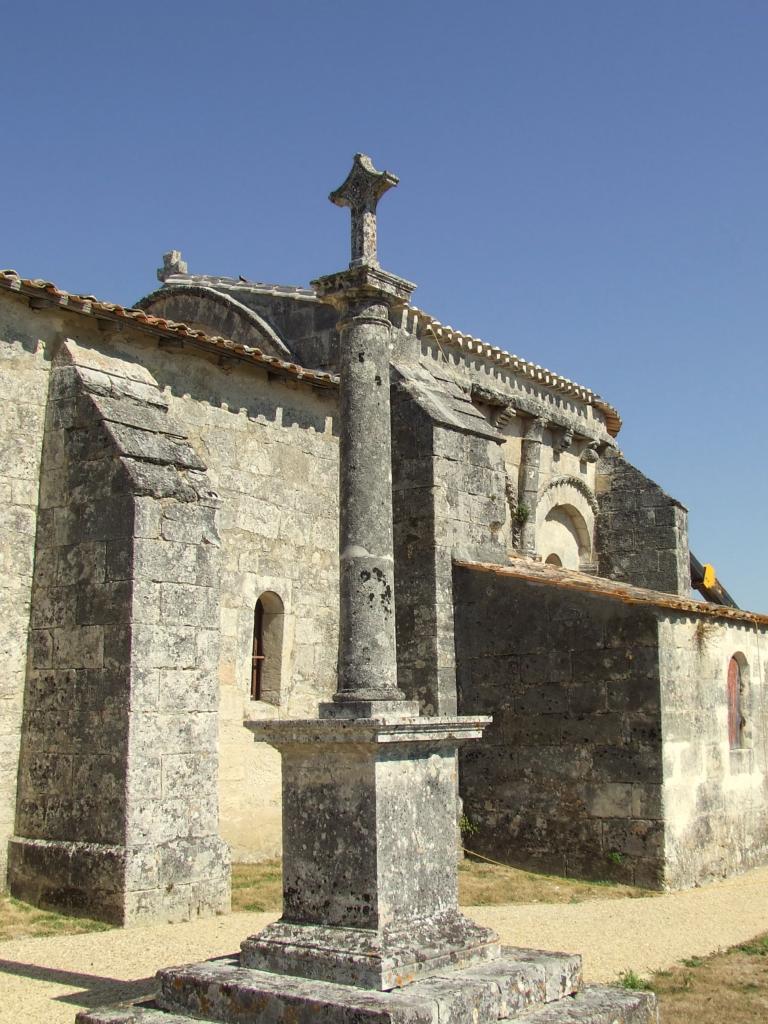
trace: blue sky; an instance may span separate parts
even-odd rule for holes
[[[768,612],[765,445],[766,327],[768,320],[768,4],[741,0],[555,0],[459,3],[449,2],[203,3],[42,3],[26,0],[3,14],[0,265],[127,304],[153,288],[162,251],[180,247],[192,271],[301,284],[346,265],[349,216],[326,201],[360,149],[402,180],[380,205],[380,256],[385,267],[419,283],[413,300],[443,321],[574,378],[618,406],[626,422],[619,439],[627,456],[689,507],[692,550],[711,563],[741,605]]]

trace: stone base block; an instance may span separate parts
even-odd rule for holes
[[[524,1024],[653,1024],[657,1019],[655,997],[650,993],[629,992],[621,989],[589,988],[581,991],[581,966],[579,956],[507,948],[499,960],[443,974],[392,992],[368,991],[320,981],[285,977],[240,967],[236,956],[159,972],[160,992],[155,999],[113,1008],[83,1012],[77,1016],[77,1024],[186,1024],[201,1020],[232,1024],[485,1024],[508,1019]]]
[[[499,956],[500,945],[496,934],[454,910],[426,920],[413,921],[397,928],[385,928],[380,931],[278,922],[242,942],[241,966],[277,974],[288,975],[369,989],[387,990],[407,985],[450,969],[461,969],[476,963],[493,960]]]
[[[656,996],[651,992],[628,991],[624,989],[599,986],[589,987],[572,997],[566,998],[558,1002],[532,1008],[516,1017],[516,1024],[658,1024],[659,1018]]]
[[[41,840],[13,837],[9,844],[9,859],[8,878],[10,892],[14,897],[39,907],[58,911],[75,916],[87,916],[117,925],[124,924],[124,883],[126,868],[126,851],[124,847],[102,844],[71,842],[60,840]]]
[[[230,912],[229,855],[227,845],[217,837],[177,841],[156,846],[130,847],[104,844],[13,837],[9,845],[9,887],[13,896],[40,907],[126,926],[145,923],[182,921]]]

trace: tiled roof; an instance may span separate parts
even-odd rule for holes
[[[685,597],[646,589],[524,558],[512,556],[509,565],[503,565],[456,560],[453,564],[462,568],[502,576],[514,577],[531,582],[555,586],[562,589],[594,593],[619,600],[628,604],[653,606],[670,610],[759,625],[768,626],[768,616],[731,607],[696,601]]]
[[[338,375],[312,370],[267,354],[257,347],[241,344],[219,336],[210,336],[185,324],[150,315],[143,310],[98,300],[93,296],[72,294],[57,288],[54,284],[41,280],[23,279],[13,270],[0,271],[0,288],[25,295],[42,306],[51,305],[69,311],[103,320],[128,321],[133,325],[163,337],[176,339],[195,346],[263,366],[273,373],[307,382],[315,387],[338,387]]]

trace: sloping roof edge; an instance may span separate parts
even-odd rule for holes
[[[695,614],[764,626],[768,626],[768,615],[698,601],[668,593],[654,591],[588,574],[526,559],[513,557],[509,565],[456,560],[452,563],[460,568],[496,575],[513,577],[529,582],[553,586],[564,589],[591,593],[621,601],[628,604],[653,606],[682,613]]]
[[[210,336],[185,324],[149,315],[144,310],[98,300],[94,296],[69,293],[44,280],[22,278],[14,270],[2,270],[0,274],[0,289],[21,294],[47,305],[78,314],[122,323],[129,322],[136,327],[150,332],[160,337],[172,338],[197,347],[261,366],[276,374],[308,383],[315,387],[336,388],[340,380],[337,375],[309,369],[267,354],[257,347],[240,344],[219,336]]]

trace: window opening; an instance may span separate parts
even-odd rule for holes
[[[279,706],[281,697],[283,662],[284,606],[279,595],[271,591],[264,591],[257,601],[254,610],[251,660],[250,696],[252,700]]]
[[[729,744],[732,750],[743,746],[744,730],[745,723],[743,715],[742,700],[742,673],[741,666],[736,657],[731,657],[728,668],[728,722]]]
[[[252,649],[252,661],[250,694],[252,700],[260,700],[262,695],[262,679],[265,656],[264,651],[264,606],[260,597],[256,603],[254,615],[254,623]]]

